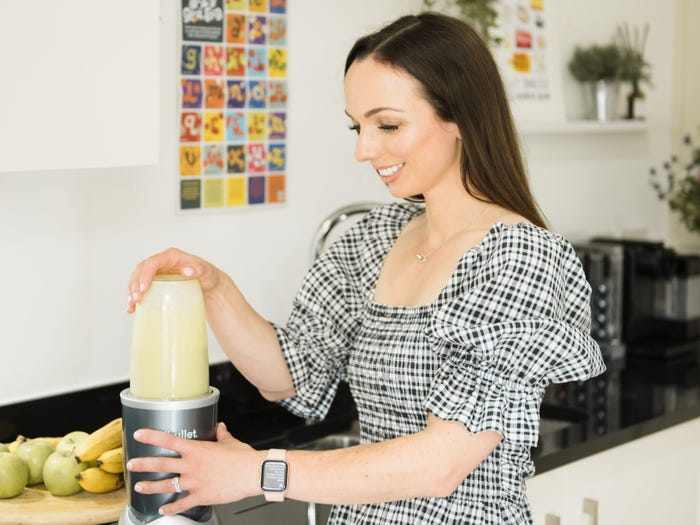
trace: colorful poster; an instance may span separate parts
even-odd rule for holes
[[[561,89],[559,68],[553,23],[555,19],[554,6],[556,2],[541,0],[500,0],[497,4],[498,15],[497,26],[491,33],[501,42],[492,50],[498,63],[515,114],[528,121],[555,120],[563,120],[563,102],[561,98]]]
[[[279,204],[286,202],[286,155],[287,133],[287,0],[181,0],[180,99],[178,181],[181,210],[216,210]]]

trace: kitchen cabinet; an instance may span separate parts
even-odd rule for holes
[[[159,1],[123,0],[116,2],[96,2],[92,0],[63,0],[59,2],[29,2],[11,0],[3,3],[0,19],[0,47],[2,51],[2,84],[0,88],[0,141],[3,145],[3,153],[0,157],[0,172],[59,169],[135,166],[158,164],[159,125]]]
[[[527,487],[535,525],[617,525],[621,524],[654,525],[669,523],[689,525],[700,523],[700,418],[669,428],[544,473],[528,480]]]

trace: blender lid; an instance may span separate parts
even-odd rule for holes
[[[122,405],[124,406],[146,410],[182,410],[202,408],[218,402],[220,394],[219,389],[209,386],[210,391],[208,395],[192,398],[172,400],[151,399],[138,397],[133,395],[128,388],[123,390],[120,394]]]

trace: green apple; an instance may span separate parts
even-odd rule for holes
[[[82,431],[72,431],[64,436],[61,440],[56,446],[56,451],[66,456],[73,456],[73,453],[77,445],[83,440],[89,436],[89,433]]]
[[[26,463],[19,457],[15,454],[8,452],[0,452],[0,498],[10,498],[18,495],[23,492],[29,477],[29,469]]]
[[[26,485],[33,485],[43,481],[43,467],[48,456],[54,453],[54,448],[47,442],[39,440],[32,440],[23,443],[17,448],[16,455],[22,459],[29,467],[29,479]]]
[[[43,469],[43,478],[44,484],[49,492],[55,496],[68,496],[80,492],[82,489],[75,476],[89,467],[87,463],[82,462],[78,463],[72,455],[65,455],[58,451],[54,451],[46,460]]]

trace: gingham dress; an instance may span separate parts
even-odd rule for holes
[[[301,417],[324,418],[340,381],[347,380],[358,409],[362,443],[377,442],[418,432],[425,427],[429,411],[441,419],[461,422],[471,434],[493,428],[503,436],[503,441],[447,498],[417,498],[385,503],[333,507],[329,524],[526,524],[532,522],[523,482],[535,472],[529,451],[538,441],[539,407],[547,383],[585,379],[605,371],[598,345],[590,338],[589,286],[572,246],[563,237],[525,222],[513,225],[495,224],[482,241],[464,254],[443,290],[432,304],[414,307],[388,306],[374,302],[374,290],[385,256],[408,221],[423,211],[420,206],[406,203],[383,205],[370,212],[323,253],[309,271],[295,300],[286,328],[275,327],[294,381],[296,396],[281,402]]]

